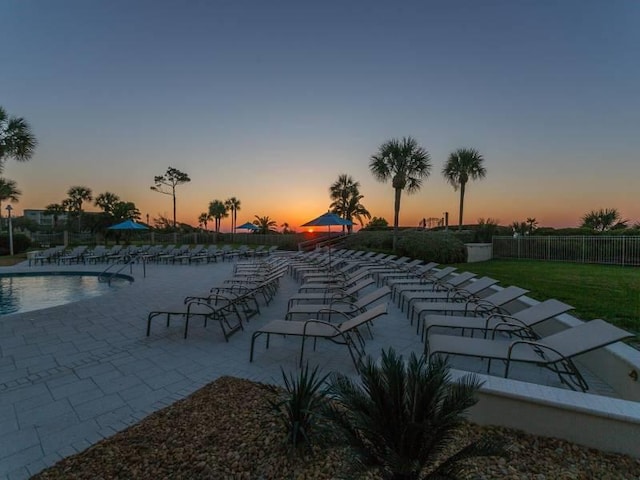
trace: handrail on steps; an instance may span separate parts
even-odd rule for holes
[[[135,258],[127,254],[122,260],[120,264],[120,260],[110,265],[98,275],[98,281],[102,283],[107,282],[110,286],[111,280],[121,272],[128,266],[130,267],[130,274],[133,275],[133,266],[136,262]],[[121,266],[117,271],[113,272],[109,272],[112,268],[119,265]],[[143,258],[143,263],[144,275],[146,278],[146,270]]]

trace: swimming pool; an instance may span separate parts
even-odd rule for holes
[[[61,305],[98,296],[131,283],[134,278],[123,275],[118,275],[109,283],[99,281],[98,273],[82,272],[77,273],[71,272],[50,272],[46,273],[24,273],[0,274],[0,315],[4,315],[27,312]]]

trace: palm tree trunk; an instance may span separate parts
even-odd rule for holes
[[[462,230],[463,218],[464,197],[465,193],[465,183],[461,183],[460,188],[460,195],[459,216],[459,223],[458,230]]]
[[[395,253],[397,244],[398,231],[399,215],[401,199],[401,195],[402,189],[396,187],[395,191],[394,214],[394,224],[393,241],[392,248]]]

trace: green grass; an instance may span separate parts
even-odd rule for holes
[[[499,280],[501,286],[516,285],[530,290],[529,296],[537,300],[555,298],[575,307],[572,315],[584,320],[599,318],[604,319],[634,333],[640,333],[640,268],[628,267],[522,260],[492,260],[485,262],[453,265],[460,270],[470,271],[480,275],[485,275]]]

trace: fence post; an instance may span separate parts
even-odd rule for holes
[[[625,264],[625,257],[626,253],[625,248],[625,240],[626,236],[622,236],[621,259],[621,263],[623,267]]]

